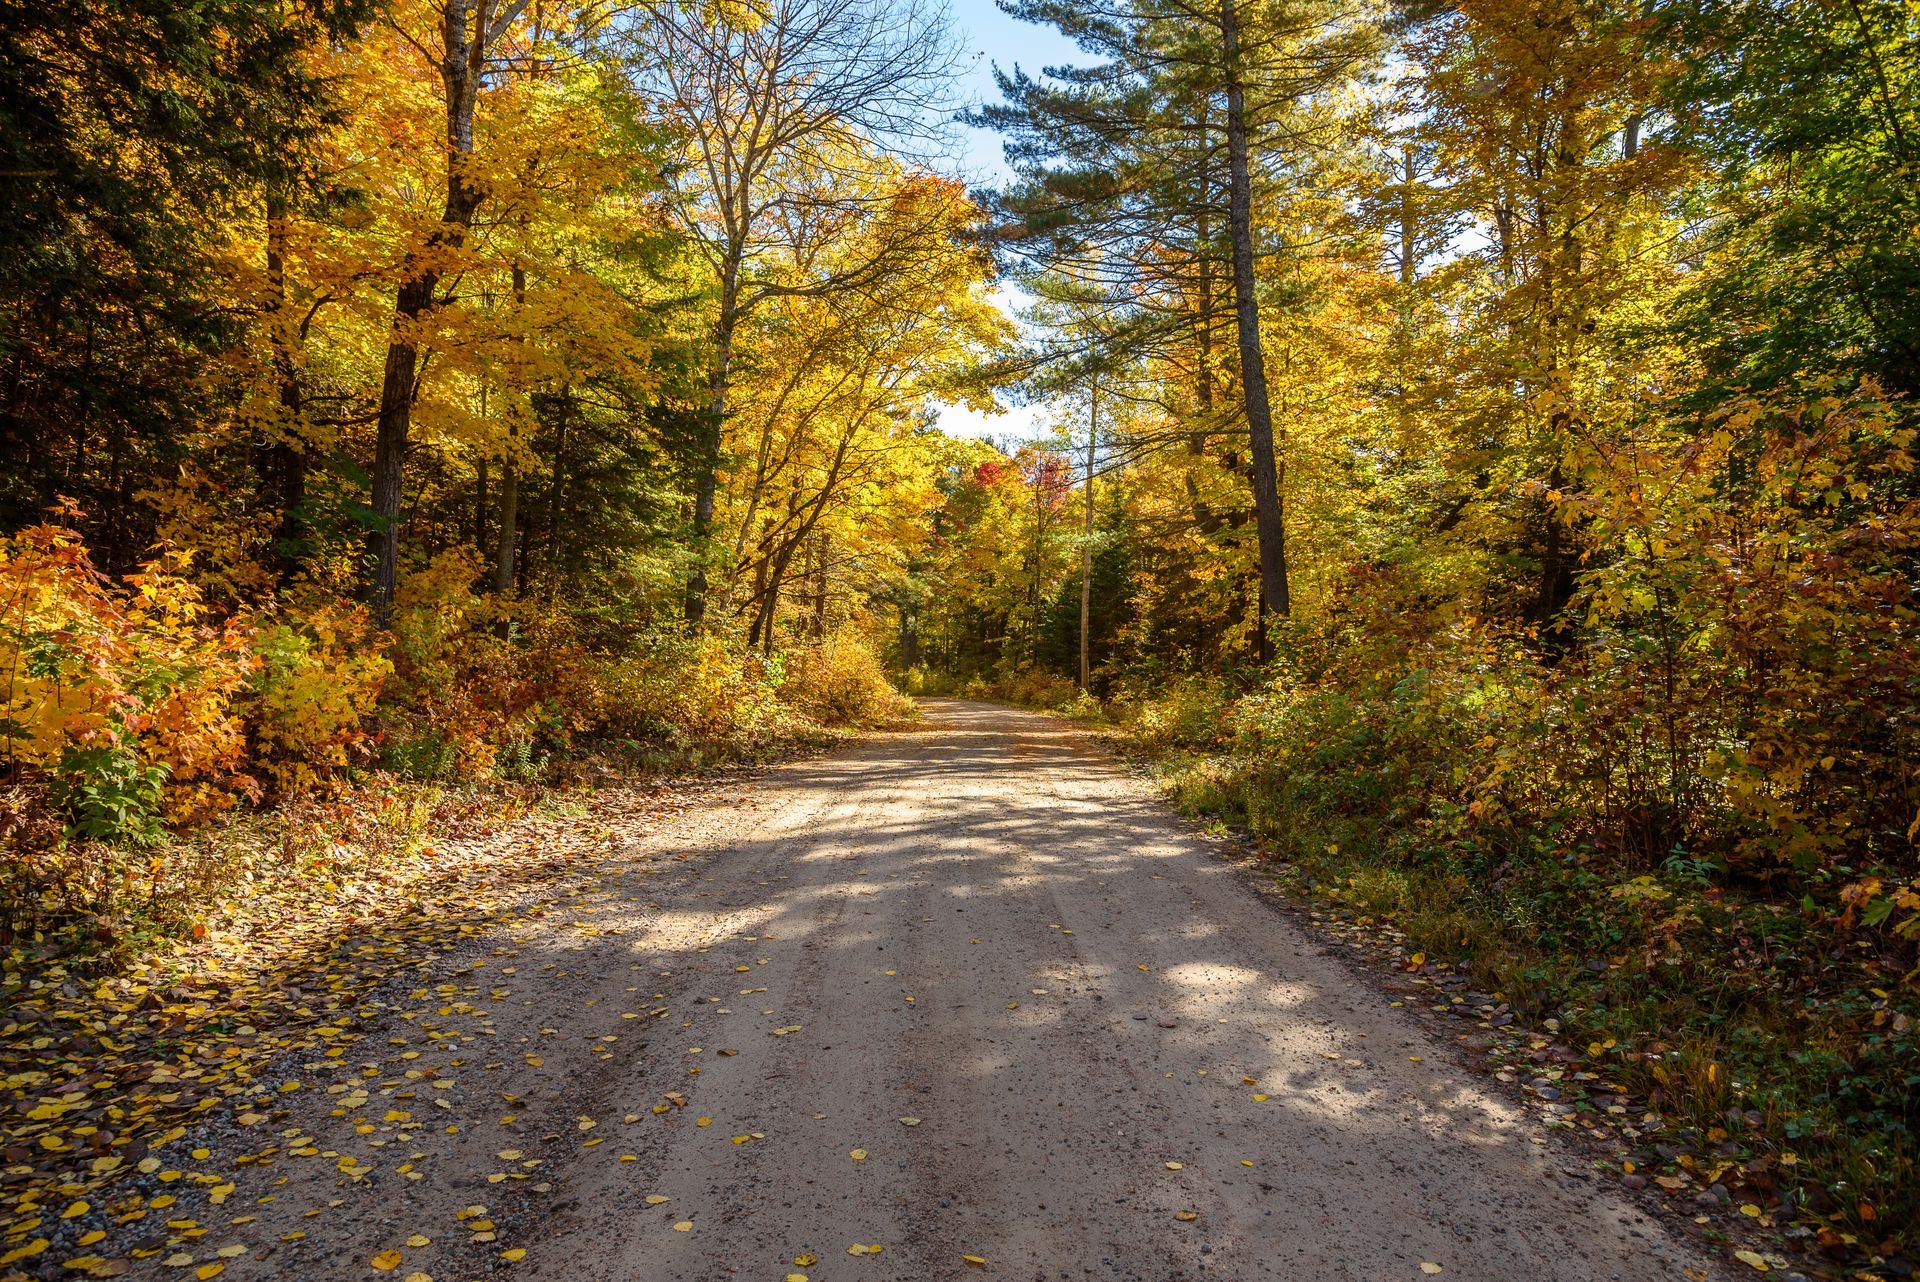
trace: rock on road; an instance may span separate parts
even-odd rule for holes
[[[184,1249],[200,1262],[231,1239],[225,1278],[513,1277],[550,1280],[904,1282],[926,1279],[1362,1280],[1442,1278],[1516,1282],[1673,1279],[1710,1266],[1599,1182],[1566,1180],[1571,1163],[1524,1112],[1484,1090],[1414,1018],[1254,893],[1218,853],[1075,730],[1037,715],[957,701],[929,701],[927,725],[777,768],[621,845],[535,913],[438,959],[430,979],[392,994],[348,1059],[320,1066],[273,1124],[277,1159],[238,1168],[225,1203],[198,1213],[215,1231]],[[189,1142],[236,1149],[263,1139],[231,1129]],[[154,1258],[135,1267],[142,1276],[194,1276]]]

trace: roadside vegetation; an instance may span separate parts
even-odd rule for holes
[[[1003,137],[1010,179],[970,190],[951,162],[959,43],[923,0],[577,4],[521,0],[130,0],[10,11],[0,61],[0,1022],[20,1114],[0,1269],[17,1264],[82,1155],[108,1180],[134,1139],[95,1128],[98,1152],[25,1147],[104,1044],[64,1041],[75,1019],[195,1019],[132,977],[232,963],[271,913],[335,923],[486,862],[444,847],[528,819],[597,812],[593,795],[911,717],[913,693],[1002,698],[1114,724],[1188,810],[1243,827],[1286,883],[1557,1030],[1650,1111],[1623,1172],[1673,1200],[1716,1199],[1798,1241],[1797,1264],[1882,1278],[1920,1245],[1920,457],[1920,9],[1902,0],[1115,1],[1007,0],[1008,12],[1075,40],[1077,67],[1000,69],[997,99],[959,114]],[[944,436],[937,407],[999,398],[1043,402],[1048,429],[1027,443]]]
[[[1248,831],[1286,882],[1348,918],[1405,931],[1407,951],[1463,973],[1537,1026],[1547,1020],[1660,1119],[1631,1143],[1633,1177],[1689,1213],[1703,1194],[1799,1235],[1803,1267],[1859,1269],[1913,1250],[1920,1216],[1920,702],[1915,699],[1917,302],[1912,139],[1920,136],[1915,14],[1892,6],[1470,3],[1367,11],[1310,2],[1206,10],[1132,3],[1112,22],[1038,0],[1018,9],[1081,39],[1101,71],[1003,81],[1004,102],[981,113],[1010,137],[1018,179],[995,195],[1005,265],[1033,295],[1026,369],[1056,407],[1054,434],[956,480],[926,569],[909,688],[1001,698],[1112,723],[1186,808]]]

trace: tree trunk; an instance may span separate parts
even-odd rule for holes
[[[1094,469],[1097,441],[1098,380],[1092,384],[1090,396],[1089,433],[1085,461],[1083,543],[1079,630],[1079,686],[1083,693],[1090,689],[1090,616],[1093,551],[1092,544],[1094,520]]]
[[[307,461],[304,452],[292,435],[303,409],[303,395],[291,339],[287,333],[285,268],[288,209],[283,191],[270,185],[266,193],[266,262],[272,330],[271,338],[279,402],[283,416],[282,426],[266,450],[264,481],[281,517],[274,538],[273,559],[278,580],[283,587],[299,567],[305,531],[302,507],[305,499]]]
[[[1198,425],[1188,433],[1187,452],[1192,459],[1204,459],[1214,416],[1213,373],[1213,345],[1214,265],[1212,260],[1211,169],[1202,159],[1196,229],[1198,246],[1195,260],[1199,278],[1199,299],[1197,332],[1198,354],[1196,381]],[[1197,531],[1208,537],[1218,530],[1222,521],[1202,496],[1191,466],[1184,470],[1184,487]],[[1200,138],[1203,156],[1210,138],[1210,115],[1203,106],[1200,122]]]
[[[1220,14],[1227,87],[1227,134],[1229,169],[1229,225],[1236,319],[1246,417],[1249,433],[1262,600],[1260,653],[1266,653],[1266,614],[1286,617],[1290,612],[1283,502],[1279,488],[1272,419],[1259,325],[1251,219],[1251,176],[1236,0],[1221,0]]]
[[[816,542],[815,553],[816,557],[811,617],[809,627],[811,637],[816,640],[825,638],[830,594],[829,570],[831,546],[831,534],[823,533]]]
[[[396,579],[404,465],[420,357],[415,334],[421,317],[433,308],[442,252],[461,248],[484,193],[467,176],[473,145],[473,122],[492,7],[491,0],[475,0],[470,16],[467,0],[446,0],[441,9],[443,58],[440,69],[446,100],[446,188],[442,221],[429,238],[426,261],[415,255],[397,295],[384,369],[375,446],[371,503],[373,518],[368,550],[374,566],[368,595],[378,622],[389,622]]]
[[[721,308],[715,331],[715,348],[709,383],[709,414],[699,442],[700,454],[696,464],[693,530],[697,556],[705,557],[713,520],[717,482],[729,388],[731,352],[737,321],[737,265],[731,262],[723,273]],[[705,618],[708,580],[704,561],[700,562],[690,577],[685,602],[685,621],[699,629]]]
[[[1036,479],[1033,486],[1034,500],[1034,523],[1033,566],[1030,590],[1029,662],[1038,664],[1039,656],[1041,629],[1042,578],[1044,549],[1044,487],[1042,479]]]
[[[480,556],[485,557],[488,549],[487,527],[488,504],[490,488],[490,469],[486,459],[482,457],[476,460],[476,485],[474,514],[474,548]]]
[[[547,594],[549,600],[556,599],[561,568],[561,550],[566,478],[568,429],[571,415],[571,387],[563,385],[560,391],[558,420],[556,432],[553,487],[548,514],[547,544],[545,558],[548,577]]]
[[[515,557],[518,535],[518,507],[519,489],[517,469],[510,460],[504,465],[500,486],[498,539],[496,547],[494,586],[497,593],[504,595],[513,588],[515,581]]]

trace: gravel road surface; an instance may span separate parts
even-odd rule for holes
[[[1452,1050],[1318,939],[1254,895],[1238,872],[1078,731],[1041,716],[961,701],[929,701],[926,725],[764,772],[652,831],[636,834],[512,924],[438,957],[429,978],[372,1004],[365,1036],[338,1058],[292,1066],[279,1111],[189,1141],[252,1154],[215,1207],[201,1188],[182,1190],[178,1212],[197,1228],[134,1271],[178,1280],[219,1262],[227,1279],[506,1278],[625,1282],[918,1282],[933,1279],[1371,1282],[1428,1278],[1521,1282],[1700,1278],[1711,1267],[1599,1181],[1566,1178],[1579,1159],[1459,1065]]]

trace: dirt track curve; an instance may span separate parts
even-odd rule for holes
[[[930,701],[927,726],[775,769],[624,845],[539,916],[443,956],[428,983],[387,994],[364,1039],[274,1120],[281,1159],[240,1168],[222,1207],[182,1208],[216,1230],[183,1246],[199,1263],[230,1242],[223,1279],[514,1278],[525,1280],[907,1282],[931,1279],[1370,1282],[1431,1277],[1499,1282],[1677,1279],[1707,1265],[1599,1183],[1565,1178],[1576,1161],[1515,1107],[1487,1093],[1403,1009],[1252,892],[1218,854],[1075,731],[1037,715],[954,701]],[[230,1127],[193,1140],[215,1150],[262,1143]],[[155,1256],[135,1276],[194,1277]]]

